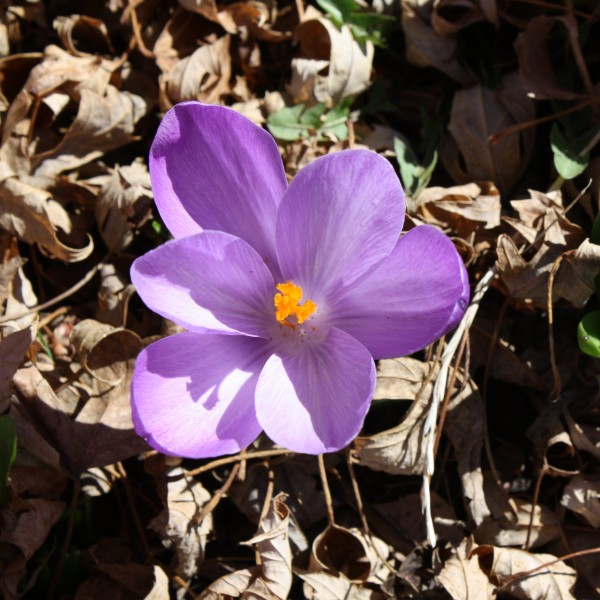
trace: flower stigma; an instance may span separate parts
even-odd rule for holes
[[[307,320],[315,311],[317,307],[314,301],[309,299],[305,300],[303,304],[298,304],[302,299],[303,292],[301,287],[290,281],[276,285],[277,292],[274,297],[275,315],[277,321],[281,324],[295,330],[296,324],[300,324]],[[288,321],[290,317],[295,317],[296,323]]]

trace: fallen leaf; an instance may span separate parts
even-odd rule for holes
[[[453,179],[458,183],[467,183],[474,180],[492,180],[504,193],[513,186],[526,168],[532,153],[536,129],[528,128],[512,135],[506,136],[493,144],[489,141],[490,136],[510,126],[535,119],[535,109],[532,101],[528,99],[516,73],[511,73],[503,79],[501,89],[494,91],[487,90],[482,84],[458,91],[454,96],[448,128],[449,135],[442,147],[440,157],[445,167]]]
[[[470,552],[471,543],[463,543],[451,557],[445,561],[442,569],[435,579],[441,584],[454,600],[460,600],[473,599],[482,600],[496,598],[495,587],[481,568],[478,557]]]
[[[454,36],[442,36],[435,32],[432,25],[432,19],[435,2],[434,0],[401,0],[402,10],[402,25],[406,40],[406,56],[408,61],[414,65],[421,67],[434,67],[463,86],[472,85],[475,79],[473,75],[457,58],[458,42]]]
[[[516,598],[523,600],[576,600],[571,591],[575,583],[576,577],[576,571],[560,560],[545,568],[538,570],[534,574],[522,577],[507,585],[507,592]],[[473,551],[482,559],[492,553],[493,557],[489,575],[496,578],[500,586],[514,575],[537,568],[546,563],[557,560],[555,556],[548,554],[533,554],[522,550],[496,547],[492,546],[480,546]]]
[[[380,360],[377,383],[373,400],[382,399],[409,400],[413,401],[400,424],[388,430],[366,437],[357,437],[354,443],[353,458],[363,466],[393,474],[419,474],[423,472],[425,461],[425,450],[423,440],[425,420],[433,387],[433,376],[425,386],[423,386],[432,365],[410,358]]]
[[[110,176],[104,181],[95,204],[95,214],[102,238],[110,251],[116,253],[121,252],[132,242],[135,231],[151,218],[151,210],[153,198],[149,174],[145,165],[136,162],[129,166],[115,167]]]
[[[348,27],[344,25],[339,31],[332,22],[324,18],[315,18],[303,21],[297,28],[295,33],[303,56],[292,60],[292,79],[287,89],[295,103],[302,101],[313,101],[325,103],[329,107],[336,105],[347,97],[354,96],[367,89],[370,83],[374,47],[369,40],[361,46],[355,41]]]
[[[165,78],[160,81],[168,100],[172,104],[187,100],[196,100],[208,103],[219,103],[222,96],[230,92],[231,88],[230,81],[231,75],[230,38],[227,34],[215,42],[200,47],[189,56],[178,61]]]
[[[211,499],[210,493],[204,488],[200,482],[189,478],[171,480],[165,483],[164,477],[158,481],[159,492],[164,508],[158,515],[151,520],[148,526],[160,535],[163,545],[173,550],[176,556],[175,572],[185,580],[190,580],[197,571],[198,565],[202,563],[208,536],[212,532],[213,520],[211,512],[200,522],[196,521],[202,509]],[[163,476],[175,476],[180,475],[185,471],[180,466],[163,472]]]
[[[578,474],[572,477],[564,489],[561,501],[561,505],[574,512],[592,527],[595,528],[600,528],[600,489],[598,476]]]

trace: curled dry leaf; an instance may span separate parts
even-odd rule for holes
[[[342,574],[335,575],[323,572],[309,573],[299,575],[304,582],[304,592],[306,600],[379,600],[381,597],[381,593],[356,584],[351,581]]]
[[[23,500],[16,498],[10,505],[0,512],[0,521],[4,525],[0,529],[0,544],[2,548],[2,555],[0,559],[0,566],[3,576],[0,580],[0,591],[7,591],[6,586],[12,579],[15,584],[25,575],[25,566],[27,562],[40,547],[45,543],[50,531],[62,515],[65,509],[65,502],[34,498]],[[5,594],[9,598],[17,598],[11,594]]]
[[[355,41],[349,28],[345,25],[339,30],[330,20],[323,18],[316,18],[303,21],[296,30],[296,37],[300,45],[302,57],[292,60],[292,80],[287,89],[295,102],[321,102],[330,107],[337,104],[347,97],[356,95],[367,89],[370,83],[374,48],[371,42],[367,41],[360,45]]]
[[[218,14],[218,21],[228,33],[240,35],[241,39],[245,42],[251,39],[267,42],[280,42],[291,38],[291,32],[277,31],[272,28],[276,13],[276,3],[267,3],[255,0],[250,1],[240,2],[224,5]]]
[[[322,571],[344,575],[351,581],[355,583],[368,582],[373,576],[382,566],[381,557],[385,558],[389,553],[387,545],[381,540],[372,536],[368,538],[360,531],[356,529],[349,529],[335,525],[329,525],[323,532],[316,537],[313,543],[308,572],[317,572]]]
[[[526,95],[517,75],[513,73],[504,77],[500,90],[490,91],[480,84],[458,91],[454,96],[448,128],[449,133],[442,148],[440,157],[451,177],[458,183],[466,183],[474,180],[491,180],[504,192],[511,188],[526,168],[532,152],[535,133],[534,129],[528,128],[512,135],[506,136],[492,145],[489,140],[490,136],[510,126],[532,120],[535,116],[535,109],[533,103]]]
[[[231,74],[230,36],[226,35],[213,43],[204,45],[197,49],[189,56],[179,60],[166,76],[161,79],[161,88],[166,96],[163,100],[168,100],[167,108],[176,103],[187,100],[196,100],[208,103],[219,103],[222,96],[230,92],[231,88],[230,82]]]
[[[600,528],[600,478],[596,475],[585,476],[578,474],[571,479],[563,491],[561,500],[561,504],[570,510],[574,512],[592,527],[596,528]]]
[[[46,191],[23,182],[8,166],[5,162],[0,161],[0,227],[28,243],[36,243],[44,253],[67,262],[75,262],[83,260],[89,256],[93,249],[92,239],[88,236],[88,244],[82,248],[75,248],[62,243],[58,236],[58,232],[70,233],[72,228],[70,217],[63,207]]]
[[[134,231],[140,227],[151,218],[152,194],[149,174],[147,168],[142,163],[136,162],[129,166],[115,167],[111,175],[104,180],[95,205],[95,215],[103,241],[111,252],[118,253],[125,249],[132,241]]]
[[[556,39],[555,30],[557,24],[566,30],[567,36],[576,43],[578,38],[578,25],[575,18],[571,14],[560,17],[556,16],[539,15],[529,21],[525,30],[518,37],[514,45],[519,62],[519,71],[527,93],[539,100],[555,99],[570,100],[583,96],[585,94],[567,88],[562,82],[553,63],[555,62],[549,51],[548,45],[552,38]],[[560,48],[560,53],[564,53],[564,48]]]
[[[461,600],[470,599],[483,600],[496,598],[495,588],[481,567],[477,556],[471,553],[472,545],[471,540],[465,540],[457,549],[455,554],[445,561],[442,569],[435,579],[441,584],[454,600]]]
[[[471,85],[475,79],[472,73],[459,62],[456,57],[458,45],[457,40],[451,36],[443,36],[434,31],[432,24],[432,17],[435,0],[402,0],[402,25],[406,39],[406,55],[409,62],[419,67],[434,67],[457,82],[464,86]]]
[[[100,322],[118,327],[122,326],[126,323],[128,311],[129,300],[135,292],[135,289],[129,278],[124,275],[116,268],[114,264],[110,263],[104,265],[100,270],[100,277],[101,281],[98,293],[98,305],[96,313],[96,320]]]
[[[15,327],[11,327],[10,323],[0,328],[0,414],[4,413],[9,403],[10,387],[13,376],[23,360],[28,349],[35,338],[37,331],[37,319],[35,319],[28,327],[20,328],[17,324],[13,322]]]
[[[423,435],[425,420],[432,391],[434,376],[425,386],[424,384],[432,367],[430,363],[425,363],[409,357],[379,361],[377,383],[373,399],[413,400],[401,423],[394,428],[366,437],[358,437],[355,441],[353,455],[357,462],[372,469],[394,474],[421,474],[424,468],[425,450],[423,443]]]
[[[501,204],[499,190],[491,183],[471,183],[448,188],[434,187],[425,189],[416,200],[416,212],[426,223],[439,225],[452,234],[465,238],[482,229],[496,229],[500,224]]]
[[[292,558],[289,542],[288,532],[290,513],[285,503],[285,494],[279,494],[273,499],[268,512],[259,527],[257,536],[244,543],[248,545],[255,544],[261,560],[261,565],[247,569],[240,570],[220,578],[208,587],[199,598],[203,600],[225,600],[231,597],[239,597],[272,600],[286,600],[291,587],[292,579],[291,562]]]
[[[116,328],[91,319],[87,319],[75,325],[71,337],[71,342],[80,358],[81,365],[94,377],[100,381],[114,386],[123,382],[130,374],[134,360],[143,347],[143,341],[133,332],[123,328]]]
[[[486,20],[491,22],[497,26],[499,25],[498,14],[498,8],[495,0],[436,0],[433,5],[433,11],[431,19],[432,26],[436,33],[443,36],[451,35],[472,24],[482,20]]]
[[[113,387],[105,385],[91,394],[88,398],[80,398],[75,403],[58,396],[37,368],[32,365],[17,370],[13,380],[17,394],[10,412],[16,424],[18,437],[26,448],[53,466],[56,460],[55,452],[59,453],[60,465],[65,473],[73,478],[78,478],[82,472],[91,467],[108,465],[135,455],[146,448],[145,443],[133,431],[129,398],[129,389],[132,367],[121,384]]]
[[[158,480],[159,493],[165,508],[149,523],[149,527],[161,536],[163,544],[174,551],[176,555],[175,571],[186,581],[190,580],[197,571],[198,565],[204,561],[204,552],[208,536],[211,532],[213,527],[213,519],[210,513],[199,523],[197,519],[202,509],[211,499],[211,495],[202,485],[199,481],[188,478],[182,478],[164,483],[164,479]],[[176,467],[163,473],[169,476],[181,475],[185,471],[180,467]]]
[[[53,24],[56,31],[59,36],[64,47],[74,56],[89,56],[88,52],[81,51],[78,47],[78,40],[82,40],[85,46],[93,52],[103,52],[116,54],[112,44],[108,30],[105,23],[102,20],[84,15],[70,15],[68,16],[60,16],[55,19]]]
[[[448,437],[453,447],[463,491],[463,499],[467,513],[476,525],[480,524],[490,513],[484,490],[481,457],[484,442],[486,417],[483,403],[476,385],[470,377],[465,382],[463,377],[458,375],[459,391],[452,396],[448,408],[447,416],[444,430]]]
[[[490,544],[498,546],[519,546],[524,547],[529,541],[529,547],[534,548],[546,545],[560,536],[560,523],[558,518],[552,510],[545,506],[537,504],[533,507],[533,520],[531,517],[532,505],[517,498],[508,497],[509,508],[501,518],[489,518],[484,521],[475,532],[475,538],[479,544]]]
[[[480,546],[473,551],[482,559],[492,555],[492,562],[488,575],[495,578],[500,585],[508,584],[506,591],[519,600],[576,600],[571,591],[575,583],[576,577],[576,571],[554,556],[549,554],[533,554],[522,550],[489,546]],[[507,582],[513,576],[539,567],[555,560],[549,567],[542,568],[530,575],[516,578],[511,584]]]

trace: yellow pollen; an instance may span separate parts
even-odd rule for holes
[[[305,300],[303,304],[298,305],[302,298],[302,288],[289,281],[288,282],[276,285],[278,292],[274,295],[275,316],[278,322],[295,330],[295,324],[286,320],[294,315],[297,324],[301,324],[315,312],[316,308],[316,304],[311,300]]]

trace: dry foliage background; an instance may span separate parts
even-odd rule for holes
[[[0,591],[6,599],[308,598],[317,600],[419,598],[547,600],[600,597],[600,362],[578,350],[576,333],[579,320],[596,305],[593,280],[600,270],[600,247],[588,240],[600,203],[600,8],[595,0],[255,0],[244,2],[207,0],[0,1]],[[152,452],[131,430],[129,384],[136,355],[144,345],[174,328],[143,307],[128,278],[131,260],[167,239],[153,204],[146,157],[161,115],[176,102],[189,99],[226,104],[266,127],[277,137],[288,176],[319,155],[350,147],[366,147],[385,155],[397,166],[408,193],[408,227],[429,222],[452,236],[467,265],[477,301],[457,334],[412,357],[381,361],[376,395],[363,432],[347,452],[317,458],[291,454],[262,438],[240,455],[211,461],[184,461]],[[438,546],[428,543],[423,503],[430,508]]]

